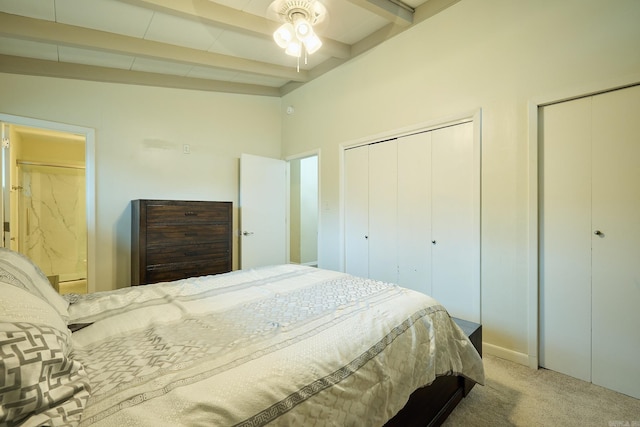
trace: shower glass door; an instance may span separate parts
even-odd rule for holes
[[[87,253],[85,175],[84,167],[67,165],[18,161],[18,188],[19,192],[18,203],[18,250],[34,261],[51,280],[82,286],[86,290],[87,264]]]

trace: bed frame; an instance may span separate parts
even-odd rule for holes
[[[409,427],[440,426],[458,404],[470,391],[475,383],[461,376],[440,376],[431,385],[418,389],[411,395],[409,400],[402,410],[386,423],[384,427]],[[482,327],[478,324],[460,319],[453,318],[469,338],[482,357]]]

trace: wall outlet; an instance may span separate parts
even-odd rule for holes
[[[190,152],[190,145],[188,144],[184,144],[183,147],[183,154],[190,154],[191,150]]]

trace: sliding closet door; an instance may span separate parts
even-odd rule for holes
[[[369,221],[369,146],[362,146],[355,148],[349,149],[344,152],[344,166],[345,176],[344,180],[345,192],[345,272],[362,277],[369,277],[369,251],[368,247]]]
[[[593,175],[592,198],[593,203],[592,264],[592,382],[640,399],[640,283],[640,85],[635,87],[608,93],[593,97],[592,113],[593,117]]]
[[[431,275],[431,138],[431,132],[425,132],[398,139],[398,225],[398,283],[402,286],[432,295]]]
[[[369,278],[388,282],[397,283],[398,278],[397,261],[397,239],[398,231],[397,208],[398,172],[397,151],[397,139],[369,145],[369,267]]]
[[[475,201],[476,183],[474,162],[473,123],[469,122],[432,131],[432,160],[431,164],[432,176],[431,208],[432,230],[431,236],[432,252],[432,296],[439,300],[453,316],[476,322],[480,322],[480,293],[477,270],[475,266],[479,251],[475,221]]]

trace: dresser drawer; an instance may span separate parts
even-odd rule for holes
[[[223,241],[211,243],[188,245],[176,245],[149,247],[147,251],[147,265],[152,266],[159,264],[166,264],[175,263],[177,259],[186,262],[195,262],[211,260],[221,254],[228,254],[230,250],[228,241]]]
[[[147,228],[146,238],[148,247],[160,245],[166,245],[200,243],[213,242],[228,239],[230,232],[230,224],[226,223],[218,224],[173,224],[151,225]]]
[[[216,204],[203,202],[199,203],[178,202],[174,202],[170,204],[148,204],[146,207],[146,220],[148,225],[172,223],[206,223],[220,221],[227,221],[229,218],[229,206],[222,204]]]
[[[171,281],[186,278],[222,273],[230,271],[230,267],[226,261],[222,259],[212,260],[202,262],[181,262],[177,263],[148,266],[146,272],[147,283],[154,283],[166,281]]]

